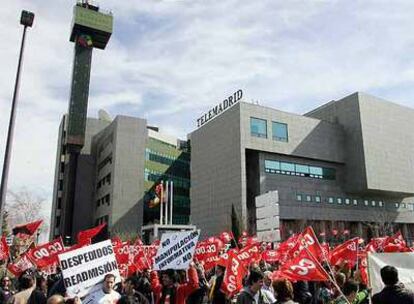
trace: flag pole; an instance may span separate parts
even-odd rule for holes
[[[168,179],[166,182],[165,201],[161,202],[165,204],[164,209],[165,207],[164,214],[164,220],[166,225],[168,225],[168,210],[169,194],[169,183]]]
[[[163,225],[163,195],[164,189],[163,182],[161,179],[161,186],[160,203],[160,225]]]
[[[344,294],[335,280],[333,275],[333,273],[331,278],[331,276],[323,267],[320,263],[309,250],[307,246],[304,246],[304,247],[307,252],[320,267],[325,273],[328,277],[329,279],[332,283],[336,287],[338,291],[348,304],[351,304]],[[306,242],[301,235],[302,240],[306,243]],[[329,266],[329,263],[328,264]]]
[[[171,181],[170,184],[170,224],[173,225],[173,181]]]

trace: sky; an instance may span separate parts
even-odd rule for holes
[[[120,114],[146,118],[149,124],[159,126],[163,132],[183,138],[196,127],[197,118],[237,90],[242,88],[245,102],[254,102],[282,110],[301,114],[331,100],[339,99],[357,91],[361,91],[414,108],[414,17],[414,1],[363,0],[359,1],[281,0],[136,0],[132,1],[100,0],[99,4],[102,9],[112,11],[114,18],[114,31],[106,49],[93,51],[88,115],[95,118],[99,109],[104,109],[113,117]],[[49,215],[52,195],[58,129],[61,117],[67,111],[70,88],[74,45],[69,40],[73,0],[14,0],[2,2],[0,9],[0,166],[3,162],[8,123],[22,30],[19,20],[21,9],[33,11],[36,15],[33,27],[28,29],[21,82],[9,178],[9,189],[17,191],[24,188],[46,199],[44,212]]]

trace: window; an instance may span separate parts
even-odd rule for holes
[[[342,204],[342,198],[337,198],[337,204]]]
[[[345,199],[345,204],[348,205],[350,205],[350,199],[348,198]]]
[[[272,134],[273,140],[285,142],[289,141],[288,140],[288,131],[287,124],[278,122],[272,122]]]
[[[401,208],[406,208],[406,204],[405,203],[401,203]]]
[[[312,199],[311,195],[306,195],[306,197],[305,197],[307,202],[311,202],[312,200]]]
[[[317,195],[314,197],[314,199],[316,203],[320,203],[321,201],[321,196]]]
[[[302,201],[302,194],[296,194],[296,200],[298,201]]]
[[[295,165],[293,163],[281,162],[281,171],[295,172],[293,171],[295,171]]]
[[[383,207],[384,206],[383,201],[379,201],[378,203],[379,207]]]
[[[309,175],[309,166],[305,165],[297,164],[295,164],[295,169],[297,174],[298,173],[302,176]]]
[[[353,199],[353,205],[356,206],[358,205],[358,200],[357,199]]]
[[[394,204],[395,208],[399,208],[399,203],[396,203]]]
[[[267,138],[267,121],[265,120],[251,117],[250,120],[250,126],[251,136],[254,136],[263,138]]]
[[[371,201],[371,206],[374,207],[376,206],[376,201]]]
[[[303,164],[288,162],[284,162],[272,160],[265,160],[265,172],[268,173],[279,174],[292,175],[304,177],[307,177],[330,180],[335,179],[336,170],[331,168],[326,168],[311,166]]]
[[[333,204],[334,202],[334,198],[332,197],[328,197],[328,203]]]
[[[369,206],[369,201],[368,200],[364,200],[364,204],[365,206]]]

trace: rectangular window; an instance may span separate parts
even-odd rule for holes
[[[272,134],[273,140],[285,142],[288,142],[288,129],[287,124],[278,122],[272,122]]]
[[[384,206],[383,201],[379,201],[378,203],[379,207],[383,207]]]
[[[401,203],[401,208],[405,208],[404,209],[406,208],[406,204],[405,203]]]
[[[305,197],[307,202],[311,202],[312,200],[312,199],[311,195],[306,195],[306,197]]]
[[[269,160],[265,160],[265,168],[266,170],[270,170],[270,172],[274,173],[276,172],[272,172],[273,169],[273,171],[280,170],[280,162],[278,161]]]
[[[302,201],[302,194],[296,194],[296,200],[298,201]]]
[[[399,203],[395,203],[395,208],[399,208]]]
[[[321,201],[321,197],[318,195],[317,194],[314,198],[314,199],[316,203],[320,203]]]
[[[334,202],[334,198],[332,197],[328,197],[328,203],[333,204]]]
[[[309,166],[305,165],[297,164],[295,164],[295,168],[296,172],[304,175],[309,175]]]
[[[353,199],[353,205],[357,206],[358,204],[358,200],[357,199]]]
[[[342,198],[337,198],[337,204],[342,204]]]
[[[309,169],[311,175],[314,175],[323,176],[323,171],[321,167],[318,167],[310,166]]]
[[[350,199],[348,198],[345,199],[345,204],[348,205],[350,205]]]
[[[376,205],[376,201],[371,201],[372,208],[373,207],[377,206]]]
[[[254,136],[263,138],[267,138],[267,121],[265,120],[251,117],[250,120],[250,126],[251,136]]]
[[[280,165],[281,170],[284,171],[294,172],[295,170],[295,165],[293,163],[281,162]]]
[[[365,206],[369,206],[369,201],[368,200],[364,200],[364,204]]]
[[[333,180],[335,179],[335,169],[327,168],[322,168],[323,174],[322,174],[324,179]]]

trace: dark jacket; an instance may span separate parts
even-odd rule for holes
[[[250,288],[247,286],[243,288],[243,289],[240,293],[237,298],[236,304],[256,304],[255,298],[255,295],[251,293]],[[263,296],[259,289],[258,293],[259,292],[258,304],[264,304],[264,301]]]
[[[396,285],[392,286],[387,286],[380,292],[374,295],[372,299],[372,304],[414,304],[414,293],[406,289],[401,285]]]

